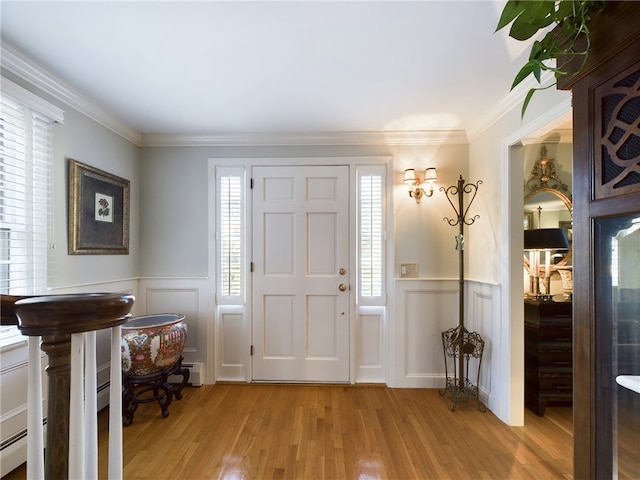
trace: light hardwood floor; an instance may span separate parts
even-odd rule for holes
[[[163,418],[156,404],[140,405],[132,424],[124,429],[124,479],[433,479],[549,479],[572,478],[572,407],[548,407],[543,419],[526,410],[525,427],[508,427],[488,411],[484,414],[476,409],[474,402],[460,404],[455,412],[450,411],[450,401],[431,389],[392,389],[376,386],[346,386],[218,384],[184,389],[184,399],[171,403],[168,418]],[[99,413],[100,435],[100,478],[106,478],[107,412]],[[12,476],[6,479],[24,478],[24,468],[21,476]]]

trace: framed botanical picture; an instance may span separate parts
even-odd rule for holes
[[[130,181],[69,158],[69,178],[68,253],[73,255],[82,254],[129,254],[129,217]]]

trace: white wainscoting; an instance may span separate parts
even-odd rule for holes
[[[445,383],[445,370],[442,343],[442,332],[458,325],[459,300],[458,280],[424,279],[396,279],[395,286],[396,293],[394,315],[390,320],[389,325],[391,348],[389,386],[399,388],[442,388]],[[480,374],[480,396],[484,403],[490,401],[492,373],[492,337],[494,333],[492,325],[499,324],[499,287],[466,280],[465,285],[465,327],[470,331],[477,331],[485,342],[485,347]]]
[[[49,294],[88,293],[98,292],[105,293],[123,293],[135,295],[136,299],[132,309],[132,315],[137,316],[155,313],[176,312],[186,315],[188,327],[188,337],[184,352],[185,362],[207,362],[207,345],[209,318],[208,278],[136,278],[88,284],[51,288]],[[0,354],[0,430],[1,434],[0,455],[1,474],[4,475],[26,461],[27,347],[26,342],[12,347],[4,348]],[[107,407],[109,399],[110,350],[110,330],[104,330],[97,333],[97,360],[98,410]],[[43,392],[47,392],[46,375],[43,371]],[[48,363],[47,357],[43,353],[42,360],[43,369]],[[46,400],[42,409],[46,416]]]
[[[188,329],[187,339],[183,353],[186,363],[202,363],[206,365],[207,359],[207,346],[209,318],[209,281],[207,277],[146,278],[125,279],[107,282],[59,287],[51,290],[51,294],[104,292],[109,293],[123,293],[135,295],[135,301],[131,312],[133,317],[158,313],[179,313],[185,315]],[[110,331],[98,331],[97,341],[98,395],[98,409],[103,408],[108,404],[109,392],[108,387],[109,379]]]
[[[480,372],[479,391],[479,397],[490,410],[495,411],[495,393],[501,391],[502,385],[497,369],[495,350],[497,344],[494,339],[500,338],[501,319],[500,308],[501,289],[499,285],[483,283],[474,281],[467,281],[465,285],[466,289],[465,316],[470,321],[466,323],[468,330],[478,332],[485,342],[484,350]]]
[[[242,305],[218,305],[216,317],[216,381],[226,381],[247,382],[251,381],[251,366],[250,343],[251,339],[250,324],[246,307]],[[356,383],[384,383],[386,379],[385,359],[387,347],[385,325],[386,307],[357,307],[356,319],[353,326],[354,342],[353,346],[354,350],[352,357],[354,364],[353,375]]]
[[[209,282],[208,278],[140,278],[138,288],[137,302],[145,315],[159,313],[177,313],[185,315],[188,331],[183,354],[186,363],[207,362],[207,349],[208,331],[210,323],[209,318],[209,296],[208,292]]]
[[[386,308],[381,306],[358,306],[355,325],[355,379],[356,383],[385,383],[386,377],[385,365],[386,353],[388,345],[386,341]]]
[[[245,305],[218,305],[217,310],[216,335],[216,380],[225,381],[247,382],[251,380],[250,366],[251,362],[250,349],[251,336],[250,331],[250,324]]]

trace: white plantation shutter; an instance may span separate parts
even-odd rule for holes
[[[40,107],[62,118],[62,112],[14,84],[3,79],[0,101],[0,294],[26,295],[47,293],[47,259],[50,227],[53,223],[51,203],[52,177],[52,119],[33,109]],[[3,327],[0,331],[0,345],[5,344],[17,333],[14,327]]]
[[[228,170],[222,168],[218,179],[218,185],[219,197],[218,201],[219,231],[219,247],[220,264],[219,295],[226,297],[237,297],[243,294],[243,278],[244,211],[242,181],[244,177],[241,170],[235,169]]]
[[[384,168],[371,167],[359,169],[358,174],[358,228],[359,296],[362,303],[377,303],[374,299],[382,299],[384,292],[384,280],[383,276],[384,268],[384,173]]]

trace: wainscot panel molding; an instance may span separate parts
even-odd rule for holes
[[[426,279],[396,279],[395,284],[396,295],[395,316],[389,322],[391,349],[389,386],[399,388],[442,388],[445,384],[445,371],[441,332],[458,325],[458,280]],[[495,324],[499,328],[500,322],[494,316],[499,314],[499,286],[474,281],[465,281],[465,327],[470,331],[477,331],[485,341],[485,346],[480,375],[480,399],[490,407],[491,400],[492,356],[494,329]]]
[[[492,388],[500,388],[501,382],[492,382],[492,378],[499,379],[501,378],[496,370],[498,366],[494,354],[496,343],[493,339],[500,338],[499,331],[501,327],[500,316],[500,285],[468,280],[465,283],[465,308],[465,325],[469,331],[475,331],[479,333],[485,342],[481,368],[480,372],[479,391],[480,400],[493,412],[496,407],[495,395],[492,395]]]
[[[136,301],[146,314],[169,313],[176,313],[185,315],[188,330],[186,343],[183,352],[184,360],[186,364],[199,363],[205,364],[207,360],[207,342],[209,335],[209,302],[208,295],[209,279],[205,277],[194,277],[186,278],[180,277],[178,278],[140,278],[138,288],[138,295]]]
[[[216,316],[215,350],[216,356],[216,381],[250,382],[252,378],[251,367],[250,323],[246,305],[218,305]],[[387,347],[385,340],[386,306],[358,306],[356,310],[356,318],[353,324],[352,334],[355,340],[353,346],[352,361],[355,383],[385,383],[386,379],[385,363]]]
[[[387,346],[386,341],[386,306],[358,306],[355,324],[355,379],[356,383],[385,383],[386,379],[385,367]]]
[[[247,309],[245,305],[221,305],[217,306],[216,345],[216,380],[223,381],[249,382],[251,378],[250,374],[251,354],[249,323],[247,316]]]
[[[389,386],[399,388],[440,388],[444,386],[444,365],[441,332],[458,325],[458,281],[437,279],[396,279],[395,284],[396,300],[394,317],[390,322],[390,339],[392,343],[392,352],[390,356],[390,371]]]

